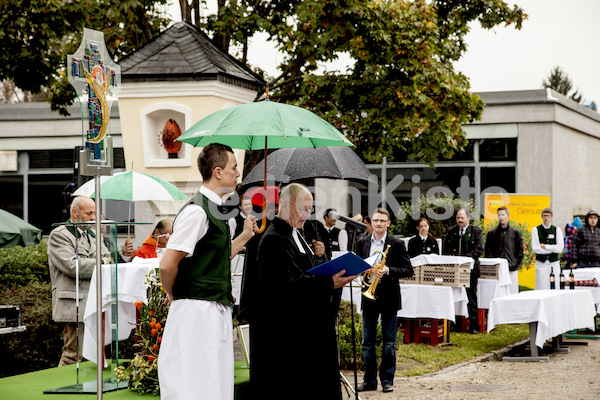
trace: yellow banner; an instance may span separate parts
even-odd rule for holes
[[[485,194],[484,199],[484,226],[486,230],[497,225],[497,208],[504,206],[509,210],[511,221],[527,225],[527,231],[530,233],[532,229],[542,223],[541,214],[542,209],[550,206],[550,195],[502,194]],[[527,265],[523,264],[523,268],[519,272],[519,286],[528,287],[526,288],[535,289],[535,257],[533,261]],[[524,236],[524,251],[532,254],[530,239],[530,234],[528,239]]]

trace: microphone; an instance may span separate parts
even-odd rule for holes
[[[335,211],[330,211],[327,216],[330,218],[334,219],[339,220],[348,224],[352,225],[356,228],[360,230],[366,230],[367,225],[361,222],[357,221],[345,216],[339,214]]]

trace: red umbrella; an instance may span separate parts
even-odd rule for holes
[[[250,197],[252,204],[258,206],[262,206],[265,198],[265,190],[266,192],[266,203],[268,204],[272,203],[279,204],[279,186],[268,186],[264,187],[256,187],[249,190],[243,195]]]

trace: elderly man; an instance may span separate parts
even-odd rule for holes
[[[55,228],[50,234],[48,244],[48,257],[50,274],[52,285],[53,320],[60,323],[64,323],[63,336],[64,343],[59,367],[75,363],[81,357],[83,334],[83,315],[86,305],[89,286],[91,277],[96,266],[96,235],[89,225],[71,225],[67,224]],[[88,197],[76,197],[71,204],[69,222],[78,223],[95,220],[95,201]],[[111,263],[111,252],[102,244],[101,252],[103,263]],[[77,262],[79,275],[79,291],[76,286]],[[76,301],[79,297],[78,311]]]
[[[283,188],[280,194],[280,206],[278,214],[263,234],[258,246],[257,263],[257,279],[253,281],[256,297],[255,316],[251,325],[251,383],[255,396],[265,399],[308,399],[312,398],[327,399],[341,399],[341,392],[335,327],[332,317],[332,298],[335,289],[341,288],[355,277],[343,277],[345,269],[332,276],[314,276],[306,272],[316,265],[312,250],[299,231],[312,213],[313,197],[305,186],[294,183]],[[287,362],[283,366],[281,354],[289,350],[296,355],[291,363]]]

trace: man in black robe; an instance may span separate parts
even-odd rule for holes
[[[253,291],[256,297],[250,331],[251,338],[250,353],[251,383],[254,393],[264,399],[341,399],[341,390],[335,328],[331,318],[332,309],[331,299],[335,289],[342,287],[356,277],[342,277],[344,270],[331,277],[313,276],[306,272],[315,266],[312,251],[298,230],[302,228],[312,211],[312,196],[306,187],[298,184],[291,184],[281,190],[279,213],[264,233],[258,245],[257,262],[257,275],[253,283],[256,287]]]

